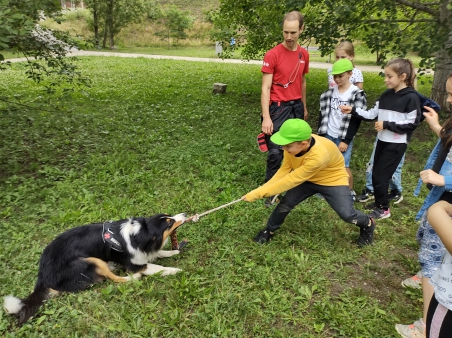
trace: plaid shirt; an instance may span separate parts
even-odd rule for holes
[[[320,109],[318,131],[318,135],[326,135],[328,131],[328,121],[330,113],[330,105],[334,89],[334,87],[321,94],[320,101]],[[349,144],[354,137],[359,127],[361,121],[350,114],[344,114],[341,123],[338,137],[346,143]],[[366,110],[367,106],[366,93],[362,90],[358,88],[353,90],[348,100],[348,105]]]

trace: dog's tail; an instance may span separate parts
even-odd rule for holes
[[[18,325],[22,325],[32,317],[49,297],[49,289],[35,289],[27,298],[23,299],[18,298],[11,295],[4,297],[4,307],[6,312],[17,317]]]

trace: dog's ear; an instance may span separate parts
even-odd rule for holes
[[[147,238],[143,242],[144,246],[140,249],[146,252],[154,252],[160,250],[163,245],[166,238],[165,235],[175,222],[169,215],[161,214],[156,217],[146,220],[147,230]]]

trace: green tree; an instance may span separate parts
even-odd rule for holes
[[[180,9],[174,5],[166,5],[161,10],[161,16],[159,21],[165,28],[165,30],[156,33],[156,35],[160,36],[164,39],[167,39],[168,46],[173,38],[173,44],[177,45],[180,40],[188,38],[185,30],[190,28],[194,22],[194,18],[189,11],[185,11]]]
[[[28,77],[38,82],[46,79],[46,87],[49,92],[53,92],[64,84],[70,84],[64,91],[73,89],[73,86],[87,84],[87,79],[82,76],[70,58],[65,58],[66,54],[77,45],[67,34],[60,31],[46,29],[39,26],[39,20],[45,16],[52,17],[58,21],[61,8],[59,0],[0,0],[0,51],[5,50],[16,52],[26,57],[28,66],[26,70]],[[0,53],[0,69],[5,69],[8,63],[4,61],[4,56]]]
[[[249,58],[259,56],[282,39],[281,20],[285,12],[296,9],[305,14],[306,28],[302,37],[308,42],[312,39],[319,45],[319,49],[323,54],[330,53],[341,39],[359,39],[378,54],[378,62],[382,64],[387,60],[389,54],[404,56],[409,52],[417,53],[422,59],[420,66],[421,70],[431,68],[435,70],[433,85],[432,98],[446,108],[446,94],[444,84],[449,73],[452,73],[452,0],[308,0],[303,2],[291,0],[281,1],[262,0],[258,2],[251,0],[243,0],[239,2],[232,0],[221,0],[219,9],[213,16],[217,30],[213,38],[220,39],[227,48],[232,31],[237,43],[244,46],[244,55]]]
[[[148,5],[146,0],[85,0],[85,3],[93,15],[93,25],[95,37],[94,37],[96,45],[99,46],[100,42],[100,30],[103,29],[103,38],[102,47],[106,48],[107,42],[112,50],[114,47],[114,38],[124,27],[133,22],[141,22],[145,16]]]

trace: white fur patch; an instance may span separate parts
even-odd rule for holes
[[[183,270],[177,268],[167,267],[162,266],[153,264],[147,264],[147,266],[146,270],[142,271],[141,273],[145,275],[152,275],[157,273],[162,272],[162,276],[169,275],[173,275]]]
[[[17,314],[22,309],[23,305],[22,301],[18,298],[11,295],[9,295],[4,297],[4,308],[7,313],[13,314]]]
[[[139,233],[141,226],[139,222],[129,219],[128,222],[122,224],[120,232],[125,241],[127,245],[127,250],[133,257],[131,260],[132,263],[138,265],[143,265],[148,262],[146,253],[141,252],[141,251],[134,248],[131,243],[130,237]]]

